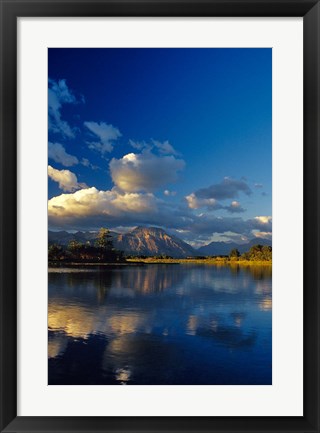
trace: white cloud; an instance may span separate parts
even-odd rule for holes
[[[184,168],[185,163],[182,159],[177,159],[173,156],[158,156],[147,150],[144,150],[141,154],[130,153],[119,159],[113,158],[110,162],[110,170],[113,181],[121,190],[130,192],[145,191],[154,191],[156,190],[165,184],[176,181],[178,176],[178,172]]]
[[[84,184],[79,184],[77,178],[75,174],[68,170],[58,170],[49,165],[48,168],[48,175],[51,179],[59,184],[59,188],[66,192],[72,192],[78,189],[88,187]]]
[[[231,213],[240,213],[245,212],[245,210],[238,201],[232,201],[230,205],[228,206],[224,206],[224,209]]]
[[[272,232],[255,231],[253,231],[252,234],[257,238],[271,240],[272,238]]]
[[[74,132],[66,121],[61,119],[61,109],[63,104],[74,104],[78,102],[75,97],[66,84],[66,80],[62,79],[57,82],[49,78],[48,99],[48,124],[49,130],[55,133],[60,133],[62,136],[72,138],[74,137]]]
[[[248,238],[257,237],[261,231],[261,237],[272,231],[271,220],[267,217],[261,217],[245,220],[239,217],[216,217],[212,215],[195,215],[188,207],[180,207],[173,203],[169,203],[159,199],[153,193],[129,192],[124,192],[116,188],[105,191],[100,191],[93,187],[67,194],[63,194],[48,200],[49,226],[61,229],[95,229],[104,225],[111,228],[122,226],[129,227],[148,224],[164,227],[176,231],[178,236],[187,241],[206,243],[216,234],[225,234],[228,239],[228,233]],[[261,221],[269,221],[264,223]]]
[[[172,191],[165,189],[167,190],[163,190],[165,191],[163,192],[165,196],[176,196],[176,191]]]
[[[155,197],[151,194],[125,193],[119,193],[116,189],[104,191],[99,191],[94,187],[83,189],[71,194],[64,194],[50,199],[48,203],[49,215],[54,216],[66,217],[73,216],[87,216],[100,214],[117,216],[121,212],[136,212],[149,211],[155,209]]]
[[[80,218],[86,225],[86,220],[91,217],[91,221],[93,222],[102,220],[116,222],[120,225],[122,220],[132,221],[140,214],[144,216],[147,215],[157,213],[157,200],[153,194],[123,193],[115,189],[104,191],[100,191],[93,187],[85,189],[82,189],[71,194],[62,194],[56,197],[51,198],[48,202],[48,208],[49,220],[53,225],[67,224],[76,226]]]
[[[157,152],[162,155],[178,155],[178,153],[174,148],[169,142],[168,140],[161,142],[157,140],[152,139],[150,143],[149,143],[145,141],[135,141],[130,139],[129,144],[134,148],[138,150],[156,151]]]
[[[184,198],[187,200],[188,206],[191,209],[208,208],[206,209],[210,211],[224,209],[231,213],[240,213],[245,212],[245,210],[238,201],[234,201],[228,206],[222,206],[216,199],[212,198],[199,198],[196,193],[192,193]]]
[[[256,216],[254,219],[260,224],[270,224],[272,220],[272,217],[270,216]]]
[[[139,142],[135,141],[130,139],[129,142],[130,145],[134,148],[138,150],[147,149],[151,150],[151,146],[146,143],[145,141]]]
[[[167,140],[163,142],[152,140],[152,141],[154,145],[159,151],[160,153],[164,154],[168,154],[177,155],[177,153],[176,151],[171,144]]]
[[[91,167],[92,165],[88,159],[86,158],[82,158],[81,163],[83,166],[87,167]]]
[[[191,194],[185,197],[187,201],[188,205],[190,209],[198,209],[203,207],[207,207],[211,209],[220,209],[221,207],[217,201],[213,198],[198,198],[195,193],[191,193]]]
[[[93,142],[89,143],[89,148],[94,149],[104,154],[107,152],[112,152],[113,148],[114,141],[118,139],[122,135],[118,129],[111,124],[107,124],[103,122],[99,123],[93,122],[84,122],[84,125],[96,136],[101,140],[98,142]]]
[[[69,167],[75,165],[79,163],[77,157],[71,155],[66,152],[64,147],[59,143],[53,143],[49,142],[48,145],[48,157],[52,159],[56,162],[61,164],[66,167]]]
[[[84,166],[92,169],[95,170],[99,169],[99,167],[94,165],[86,158],[82,158],[80,162],[82,166],[83,165]]]

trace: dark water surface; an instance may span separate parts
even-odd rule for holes
[[[188,384],[272,384],[272,309],[271,266],[237,267],[183,264],[173,265],[155,264],[157,265],[108,267],[102,268],[63,268],[49,270],[49,304],[48,308],[49,342],[48,353],[49,359],[48,384]]]

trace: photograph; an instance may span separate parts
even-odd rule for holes
[[[53,48],[48,48],[48,162],[48,299],[48,385],[272,385],[272,52],[272,48]]]
[[[319,124],[320,114],[320,0],[169,1],[60,0],[17,1],[0,0],[0,107],[0,240],[0,433],[47,432],[200,433],[243,432],[270,433],[320,433],[319,406],[320,288],[320,180]]]

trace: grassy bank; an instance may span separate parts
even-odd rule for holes
[[[49,261],[49,267],[79,267],[83,266],[102,267],[137,266],[147,264],[200,264],[220,266],[272,266],[272,260],[245,260],[237,259],[239,260],[224,258],[203,258],[199,259],[193,258],[180,259],[168,258],[159,258],[149,257],[147,258],[132,258],[128,259],[124,262],[109,262],[111,263],[79,261],[75,262],[69,261]]]
[[[161,259],[151,257],[149,258],[143,258],[145,259],[140,258],[128,259],[128,262],[132,262],[136,263],[139,262],[147,264],[202,264],[222,266],[230,265],[231,266],[238,266],[236,265],[245,266],[259,266],[257,265],[272,266],[272,260],[265,261],[253,260],[231,260],[227,258],[212,258],[198,259],[194,258],[186,259],[172,259],[174,258],[166,259]]]

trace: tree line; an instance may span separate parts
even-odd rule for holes
[[[88,240],[86,243],[82,243],[76,240],[71,240],[67,246],[63,246],[58,244],[51,244],[48,248],[48,261],[55,261],[94,262],[108,263],[119,262],[125,261],[123,252],[115,249],[113,245],[112,238],[109,230],[105,228],[101,228],[97,238],[93,245]]]
[[[271,261],[272,259],[272,247],[270,246],[265,246],[258,244],[252,246],[249,251],[242,254],[240,254],[239,250],[236,248],[232,249],[228,257],[232,260],[238,260],[261,261]]]

